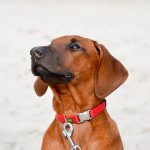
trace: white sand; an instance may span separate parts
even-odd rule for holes
[[[55,113],[52,108],[51,102],[52,94],[49,90],[45,96],[41,98],[38,98],[33,91],[33,84],[35,79],[30,70],[30,57],[29,52],[32,47],[40,45],[48,45],[53,38],[63,35],[70,34],[77,34],[94,39],[107,46],[110,52],[122,62],[127,68],[130,74],[130,75],[126,83],[110,96],[108,98],[108,111],[118,124],[124,145],[126,150],[150,150],[150,87],[150,28],[150,1],[130,0],[114,0],[110,1],[86,0],[61,0],[57,1],[39,0],[0,0],[0,80],[0,150],[39,150],[44,132],[47,128],[54,117]]]

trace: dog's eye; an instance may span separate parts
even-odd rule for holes
[[[71,49],[75,50],[80,49],[80,45],[77,43],[74,43],[70,44],[70,49]]]

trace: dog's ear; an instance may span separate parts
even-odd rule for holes
[[[38,77],[35,82],[34,85],[34,89],[37,95],[39,96],[43,96],[47,90],[48,86],[48,84],[47,84],[43,81],[39,78],[41,77]]]
[[[102,44],[98,44],[97,42],[94,42],[96,48],[100,56],[99,59],[100,59],[99,62],[95,76],[95,93],[98,98],[104,98],[114,91],[116,89],[127,79],[128,75],[128,73],[124,66],[115,58],[114,58]]]

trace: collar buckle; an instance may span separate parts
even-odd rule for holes
[[[90,110],[88,110],[82,113],[78,113],[77,116],[79,117],[80,121],[77,123],[81,123],[89,120],[92,119],[90,115]]]

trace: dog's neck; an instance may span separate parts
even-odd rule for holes
[[[94,87],[93,81],[86,81],[86,83],[82,84],[83,83],[77,84],[75,85],[71,83],[67,84],[54,85],[50,85],[51,88],[54,94],[53,102],[53,106],[55,111],[60,114],[67,115],[73,115],[84,111],[92,108],[96,106],[100,103],[101,103],[102,99],[97,98],[95,95]],[[91,86],[92,84],[93,86]],[[87,92],[88,90],[88,94]]]

